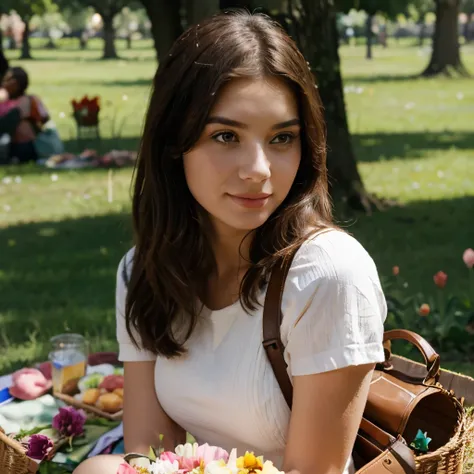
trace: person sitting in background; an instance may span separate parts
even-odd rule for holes
[[[9,63],[3,52],[3,51],[0,50],[0,81],[2,81],[3,77],[9,68]]]
[[[19,107],[23,110],[21,120],[17,123],[16,127],[11,133],[10,156],[21,162],[33,161],[37,159],[37,155],[34,144],[35,139],[37,135],[42,129],[43,125],[49,120],[49,114],[41,101],[38,97],[26,94],[29,83],[29,78],[27,73],[22,67],[13,67],[8,69],[3,78],[2,83],[2,89],[0,89],[0,118],[10,116],[12,110]]]

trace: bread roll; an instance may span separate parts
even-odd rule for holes
[[[96,407],[103,411],[107,413],[115,413],[123,408],[123,399],[118,395],[114,393],[107,393],[100,396],[96,403]]]
[[[89,405],[95,405],[100,395],[100,390],[96,388],[92,388],[87,390],[83,392],[82,397],[82,402]]]

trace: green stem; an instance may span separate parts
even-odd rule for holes
[[[474,309],[474,267],[468,269],[469,275],[469,295],[468,293],[469,301],[469,305],[470,309]]]
[[[439,289],[438,292],[438,299],[439,311],[441,319],[441,323],[442,325],[445,321],[445,312],[444,295],[444,291],[443,289]]]

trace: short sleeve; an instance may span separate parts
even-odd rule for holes
[[[118,267],[116,285],[116,334],[119,345],[119,360],[124,362],[143,361],[149,361],[156,360],[156,355],[148,351],[136,347],[127,332],[125,318],[125,306],[127,290],[124,278],[124,265],[126,265],[128,275],[130,275],[131,265],[133,258],[133,248],[123,257]],[[140,344],[140,338],[135,331],[133,333],[136,341]]]
[[[296,255],[286,281],[282,303],[283,319],[281,329],[282,340],[285,345],[285,356],[290,376],[306,375],[330,371],[356,365],[382,362],[384,358],[383,342],[384,322],[388,311],[375,264],[363,247],[352,237],[340,231],[331,231],[314,238],[303,245]]]

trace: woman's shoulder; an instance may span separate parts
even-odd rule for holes
[[[123,255],[119,263],[117,271],[117,280],[119,280],[127,286],[131,273],[133,265],[133,260],[135,252],[135,247],[132,247]]]
[[[358,240],[344,231],[336,229],[327,229],[308,238],[296,253],[289,274],[299,279],[298,285],[303,287],[316,280],[336,280],[340,282],[355,283],[362,277],[368,277],[378,283],[379,279],[377,269],[373,259]]]

